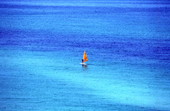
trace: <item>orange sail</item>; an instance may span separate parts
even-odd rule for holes
[[[82,62],[87,62],[88,61],[88,57],[86,51],[84,51],[83,59],[84,61]]]

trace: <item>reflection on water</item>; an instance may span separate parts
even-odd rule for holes
[[[82,68],[86,70],[88,69],[88,65],[82,65]]]

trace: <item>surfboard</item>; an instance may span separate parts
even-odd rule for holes
[[[83,65],[88,65],[85,63],[79,63]]]

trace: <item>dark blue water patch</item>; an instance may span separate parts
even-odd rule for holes
[[[137,57],[149,59],[153,59],[160,60],[170,61],[170,41],[167,39],[131,39],[129,38],[125,39],[113,37],[109,37],[109,40],[106,39],[101,37],[87,36],[80,37],[75,35],[74,36],[66,35],[60,35],[52,33],[44,32],[45,33],[39,32],[16,32],[9,31],[5,32],[1,32],[0,34],[1,36],[1,40],[0,45],[4,47],[8,46],[13,47],[17,47],[22,49],[31,50],[47,51],[68,50],[73,50],[71,51],[82,49],[95,50],[95,52],[99,51],[99,53],[105,53],[105,55],[109,55],[111,57],[112,54],[120,55],[124,56]]]
[[[170,12],[170,8],[165,6],[166,7],[159,7],[159,4],[158,7],[129,7],[117,7],[103,6],[105,7],[99,6],[50,6],[32,5],[10,4],[2,4],[2,3],[0,4],[1,14],[18,14],[16,15],[25,14],[31,15],[40,14],[81,14],[83,13],[96,15],[108,14],[117,13],[121,13],[138,12],[155,12],[159,12],[166,13]]]

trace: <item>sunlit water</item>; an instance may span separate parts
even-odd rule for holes
[[[122,5],[123,2],[114,2],[117,4],[104,2],[91,2],[91,4],[84,2],[81,5],[76,2],[76,6],[67,3],[60,5],[46,6],[38,4],[34,6],[32,2],[28,5],[27,3],[13,4],[4,2],[0,4],[0,79],[0,110],[3,111],[56,111],[70,110],[73,111],[79,110],[80,111],[129,111],[166,111],[170,110],[170,51],[170,10],[167,2],[136,2],[135,4],[126,2]],[[89,57],[88,66],[83,68],[80,63],[85,49]]]

